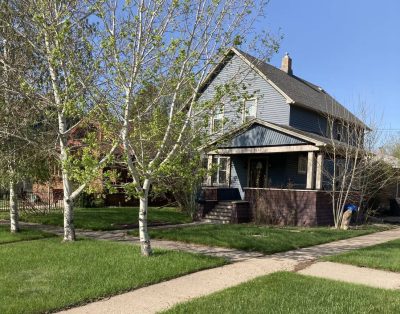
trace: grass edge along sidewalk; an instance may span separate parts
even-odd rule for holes
[[[400,272],[400,239],[398,239],[372,246],[344,253],[323,258],[323,260],[333,262],[353,265],[361,267],[365,267],[396,272]]]
[[[343,230],[338,230],[328,227],[287,227],[265,226],[250,224],[227,224],[225,225],[203,225],[182,227],[178,227],[167,229],[150,229],[150,238],[155,239],[177,241],[217,247],[231,248],[251,252],[260,252],[266,254],[278,253],[335,241],[369,234],[390,229],[390,227],[381,227],[370,225],[361,226],[357,229]],[[137,237],[137,230],[128,233]]]
[[[245,283],[187,302],[179,304],[162,313],[166,314],[189,313],[249,313],[265,313],[269,311],[273,313],[391,313],[397,313],[400,306],[400,292],[381,289],[317,278],[286,272],[278,272],[269,275],[260,277]]]

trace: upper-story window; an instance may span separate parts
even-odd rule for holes
[[[248,121],[256,118],[257,114],[257,100],[256,98],[253,98],[245,100],[244,99],[243,122],[247,122]]]
[[[211,132],[214,133],[221,133],[223,132],[224,122],[224,107],[225,106],[221,105],[216,108],[212,118],[211,125]]]

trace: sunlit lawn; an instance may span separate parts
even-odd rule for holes
[[[374,268],[392,271],[396,272],[400,272],[400,239],[392,241],[369,247],[352,251],[338,255],[323,258],[329,261],[355,265],[357,266]]]
[[[78,228],[96,230],[107,230],[122,229],[128,227],[133,228],[137,226],[138,222],[138,207],[114,207],[110,208],[75,208],[75,227]],[[177,224],[190,222],[191,218],[187,214],[180,212],[177,208],[169,207],[162,208],[150,207],[148,213],[149,224]],[[62,212],[51,212],[47,214],[21,214],[21,220],[26,221],[44,224],[63,226],[63,216]],[[0,218],[8,219],[8,213],[0,213]]]
[[[308,228],[294,227],[281,227],[263,226],[251,224],[235,224],[221,225],[202,225],[186,227],[180,227],[165,229],[153,229],[149,231],[152,238],[163,239],[223,247],[233,248],[248,251],[256,251],[268,254],[290,250],[353,237],[367,234],[379,231],[385,230],[385,227],[367,226],[362,226],[357,229],[345,230],[338,230],[327,227]],[[138,234],[134,230],[132,234]]]
[[[300,314],[305,313],[322,314],[335,314],[339,313],[354,314],[377,313],[399,313],[400,305],[400,292],[396,291],[379,289],[322,279],[309,277],[293,273],[282,272],[258,278],[249,282],[185,303],[176,306],[165,313],[202,313],[206,314],[213,313],[223,314],[264,313]]]
[[[179,276],[202,269],[219,266],[226,262],[222,259],[174,251],[164,251],[156,250],[154,256],[147,258],[141,256],[139,248],[128,244],[104,241],[86,240],[80,240],[74,243],[62,243],[60,238],[45,239],[0,245],[0,313],[42,313],[59,309],[123,292]]]
[[[10,233],[10,227],[7,225],[0,225],[0,245],[3,244],[22,241],[32,240],[50,237],[54,236],[54,235],[37,230],[33,230],[21,229],[20,232],[16,233]]]

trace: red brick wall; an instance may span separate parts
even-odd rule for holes
[[[40,198],[40,201],[45,202],[56,202],[62,200],[63,200],[63,191],[62,182],[61,184],[58,182],[54,182],[50,187],[48,183],[46,184],[42,184],[34,183],[32,186],[32,192]]]
[[[253,221],[257,223],[266,224],[286,225],[309,226],[333,224],[332,210],[329,203],[331,197],[326,192],[320,191],[295,190],[279,189],[245,189],[245,200],[249,202]]]

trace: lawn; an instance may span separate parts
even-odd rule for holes
[[[222,265],[226,263],[224,259],[173,251],[166,251],[156,250],[154,256],[148,258],[140,256],[140,251],[139,247],[127,244],[104,241],[86,240],[80,240],[74,243],[62,243],[59,237],[34,241],[14,243],[0,246],[0,313],[41,313],[55,310],[116,294],[176,277],[199,270]]]
[[[356,266],[374,268],[392,271],[395,272],[400,272],[400,240],[395,240],[389,242],[353,251],[346,253],[328,257],[324,258],[324,259],[329,261],[342,263],[356,265]]]
[[[129,228],[136,228],[138,223],[138,207],[115,207],[111,208],[75,208],[75,227],[78,228],[96,230],[111,230]],[[151,207],[148,212],[149,224],[175,224],[191,222],[191,218],[186,214],[181,212],[176,208],[169,207],[161,208]],[[63,226],[63,214],[60,212],[53,212],[46,214],[30,214],[22,213],[20,218],[22,221],[26,221],[52,225]],[[8,214],[1,213],[0,218],[8,219]]]
[[[233,248],[248,251],[256,251],[268,254],[286,251],[352,237],[363,235],[370,233],[385,230],[381,227],[371,226],[363,226],[358,229],[346,230],[337,230],[326,227],[309,228],[260,226],[252,224],[234,224],[224,225],[204,225],[185,227],[179,227],[166,229],[150,230],[150,235],[152,238],[163,239],[223,247]],[[130,233],[136,235],[138,231],[133,231]]]
[[[15,242],[33,240],[50,237],[53,237],[54,235],[37,230],[29,230],[23,229],[19,231],[21,232],[15,233],[11,233],[10,231],[10,227],[7,225],[0,225],[0,245],[3,244],[11,243]]]
[[[281,272],[258,278],[249,282],[179,305],[164,313],[220,313],[295,313],[352,313],[399,313],[400,303],[400,292],[373,288],[304,276],[298,274]]]

